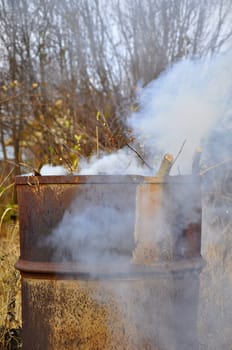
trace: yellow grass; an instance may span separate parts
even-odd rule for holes
[[[14,267],[14,265],[17,260],[19,256],[19,232],[17,224],[8,223],[1,226],[0,237],[0,331],[0,349],[6,349],[6,334],[8,334],[11,329],[18,329],[21,325],[21,301],[20,278],[20,273]]]

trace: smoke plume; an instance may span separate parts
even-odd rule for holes
[[[172,66],[157,79],[139,91],[138,98],[140,109],[128,118],[128,125],[136,139],[144,149],[148,163],[156,170],[163,155],[168,152],[176,156],[179,152],[184,141],[187,141],[173,168],[172,174],[179,173],[183,174],[190,173],[194,151],[200,146],[207,149],[208,154],[213,147],[222,159],[227,156],[221,153],[221,137],[218,143],[215,137],[212,144],[212,136],[219,133],[224,134],[231,130],[231,118],[232,108],[231,104],[232,86],[232,64],[232,53],[228,52],[211,58],[181,61]],[[137,156],[127,149],[123,149],[114,154],[104,155],[98,159],[94,156],[89,160],[82,160],[80,164],[80,174],[94,174],[102,172],[108,174],[134,174],[148,174],[147,166],[142,167]]]

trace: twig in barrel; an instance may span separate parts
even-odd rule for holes
[[[164,177],[168,175],[172,167],[173,163],[173,156],[170,154],[165,154],[162,161],[159,169],[156,175],[158,177]]]
[[[138,151],[134,149],[131,145],[127,143],[126,146],[134,152],[140,159],[143,163],[144,164],[151,170],[153,170],[153,169],[143,158],[138,152]]]
[[[182,152],[184,147],[187,140],[185,139],[182,144],[179,151],[174,159],[172,163],[172,167],[173,166]]]
[[[217,163],[203,170],[198,174],[200,175],[204,175],[209,171],[210,171],[227,163],[228,163],[232,162],[232,158],[228,158],[230,159],[227,159],[223,161]]]

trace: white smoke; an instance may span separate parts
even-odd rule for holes
[[[175,169],[180,168],[181,173],[189,173],[191,169],[192,160],[195,149],[204,144],[213,129],[220,129],[224,127],[230,127],[230,120],[232,109],[231,99],[232,93],[232,52],[226,54],[222,54],[215,57],[196,60],[189,60],[181,61],[162,74],[160,78],[154,81],[141,91],[139,98],[141,108],[138,112],[133,114],[129,120],[129,124],[132,128],[135,135],[142,142],[153,158],[157,151],[163,153],[171,153],[175,156],[179,151],[184,140],[187,140],[184,148],[177,161]]]
[[[68,173],[66,168],[62,166],[55,166],[48,164],[44,164],[46,165],[43,165],[40,171],[40,173],[42,176],[57,175],[67,175],[67,173]]]
[[[126,258],[132,249],[133,229],[132,222],[132,208],[125,211],[99,203],[99,205],[89,203],[89,207],[80,210],[77,201],[82,200],[80,195],[72,204],[70,208],[65,213],[59,225],[53,230],[52,235],[48,238],[46,243],[52,246],[55,250],[54,260],[63,261],[73,261],[95,263],[101,261],[107,262],[112,264],[115,260],[120,260]],[[128,235],[125,227],[131,227],[131,236]]]
[[[64,166],[60,165],[55,166],[51,164],[45,164],[41,167],[40,171],[40,175],[45,176],[49,176],[58,175],[56,176],[63,175],[67,175],[68,173],[68,171]],[[21,175],[23,176],[33,176],[34,174],[34,172],[28,172],[30,173],[25,173]]]
[[[149,172],[148,168],[144,169],[140,161],[136,155],[127,149],[121,149],[114,153],[110,154],[103,153],[100,157],[95,156],[97,155],[92,156],[90,160],[85,159],[81,159],[79,164],[80,168],[79,174],[82,175],[108,174],[119,175],[124,174],[122,175],[132,174],[143,175]]]
[[[171,174],[179,173],[183,174],[190,173],[193,157],[195,150],[201,146],[206,147],[210,153],[208,140],[212,137],[212,132],[217,133],[230,132],[232,127],[231,119],[232,113],[232,105],[231,101],[232,95],[232,51],[209,58],[182,60],[168,69],[157,79],[144,88],[138,93],[139,110],[128,117],[128,125],[137,141],[145,151],[145,159],[147,164],[143,163],[136,153],[127,147],[110,154],[103,153],[98,156],[94,155],[89,159],[80,159],[78,173],[83,175],[106,174],[111,175],[122,174],[154,175],[158,169],[161,159],[166,152],[178,157],[172,170]],[[64,175],[68,172],[62,167],[53,167],[46,164],[41,171],[41,175]],[[222,162],[226,157],[221,147],[222,137],[213,144],[213,152],[220,154]],[[180,154],[178,154],[185,140],[184,146]],[[154,168],[152,172],[147,165]]]

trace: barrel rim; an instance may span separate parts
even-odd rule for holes
[[[83,279],[97,279],[106,278],[110,279],[125,278],[141,278],[148,277],[153,275],[158,276],[171,276],[186,273],[193,271],[200,272],[205,265],[204,259],[200,255],[197,257],[175,261],[165,262],[148,265],[134,263],[132,259],[127,262],[107,264],[108,263],[93,263],[91,264],[87,263],[55,262],[45,262],[27,261],[20,258],[15,264],[15,268],[20,271],[21,274],[29,274],[32,276],[44,276],[48,275],[63,276],[77,276]]]
[[[200,183],[200,175],[177,175],[164,177],[162,178],[154,176],[128,175],[49,175],[43,176],[23,175],[19,175],[15,177],[15,185],[36,185],[43,184],[41,185],[51,184],[125,184],[130,183],[135,184],[146,183],[150,184],[175,183]]]

